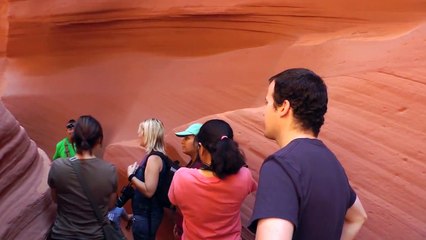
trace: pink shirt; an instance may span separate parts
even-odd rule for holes
[[[183,224],[184,233],[182,239],[228,240],[241,239],[241,229],[240,208],[243,201],[247,195],[256,190],[257,186],[248,168],[243,167],[237,174],[229,176],[223,180],[216,177],[207,177],[201,174],[199,169],[180,168],[175,174],[168,194],[170,201],[180,209],[184,217]]]

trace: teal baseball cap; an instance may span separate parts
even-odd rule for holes
[[[179,137],[183,137],[191,135],[196,135],[198,134],[200,129],[202,125],[203,124],[197,123],[193,123],[195,124],[191,124],[186,130],[180,132],[176,132],[175,135]]]

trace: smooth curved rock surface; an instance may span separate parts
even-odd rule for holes
[[[424,65],[424,51],[417,51],[424,46],[424,31],[425,7],[421,0],[372,2],[368,1],[303,1],[215,1],[201,4],[197,1],[126,2],[106,1],[46,1],[41,5],[32,0],[22,1],[9,1],[8,8],[7,68],[0,81],[6,86],[2,95],[5,105],[26,128],[31,136],[49,155],[53,154],[54,144],[64,136],[63,124],[70,118],[89,113],[99,118],[108,132],[105,144],[132,138],[138,121],[153,116],[163,119],[167,127],[174,127],[207,115],[248,107],[257,107],[263,103],[265,82],[269,76],[288,67],[301,66],[312,68],[323,76],[344,77],[352,73],[405,71],[406,67],[419,68]],[[33,124],[36,118],[44,124]],[[33,107],[27,108],[29,101]],[[418,72],[414,69],[407,72]]]
[[[64,123],[70,118],[89,113],[98,118],[105,128],[105,157],[122,168],[132,159],[143,153],[138,150],[127,150],[131,142],[123,143],[136,137],[137,124],[142,120],[151,117],[161,118],[172,137],[171,129],[182,129],[190,122],[222,112],[239,119],[232,119],[234,127],[243,129],[241,134],[250,137],[241,141],[256,172],[261,160],[276,147],[273,143],[264,143],[262,117],[256,110],[237,110],[245,108],[257,108],[263,104],[269,76],[290,67],[308,67],[323,76],[329,87],[330,103],[325,125],[320,135],[336,153],[345,167],[369,214],[369,218],[358,239],[426,239],[426,169],[424,144],[426,140],[426,53],[426,7],[423,0],[353,1],[339,1],[335,0],[315,1],[244,0],[202,2],[193,0],[177,1],[115,1],[111,0],[79,1],[13,1],[0,0],[0,95],[5,105],[42,149],[52,156],[56,142],[64,136]],[[176,155],[179,149],[178,141],[169,136],[170,145]],[[115,151],[130,155],[124,160],[114,157]],[[269,146],[252,149],[257,143]],[[243,217],[249,214],[249,207],[243,210]],[[252,139],[253,143],[243,143]]]
[[[56,205],[52,202],[49,188],[47,184],[47,176],[50,164],[50,160],[44,152],[38,148],[34,142],[28,136],[25,131],[16,120],[4,106],[0,101],[0,117],[1,121],[0,128],[0,208],[2,214],[0,228],[0,239],[42,239],[42,238],[52,223],[54,214],[56,210]]]
[[[8,1],[6,0],[0,0],[0,76],[3,76],[6,65],[6,57],[5,59],[7,42],[8,28]],[[5,82],[1,77],[0,79],[0,95],[1,97],[4,87]]]

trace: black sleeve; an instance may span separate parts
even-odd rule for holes
[[[275,160],[270,159],[265,161],[260,170],[259,183],[253,213],[249,227],[254,233],[256,229],[258,220],[266,218],[277,218],[284,219],[292,223],[297,227],[299,205],[298,202],[297,192],[293,181],[289,174],[289,169],[287,169]]]

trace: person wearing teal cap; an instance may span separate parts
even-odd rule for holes
[[[189,126],[186,130],[180,132],[176,132],[175,135],[182,138],[181,144],[183,153],[189,156],[190,156],[191,159],[185,167],[194,168],[200,168],[203,164],[199,161],[197,161],[197,157],[198,153],[197,148],[197,144],[195,138],[199,131],[202,125],[202,124],[198,123],[194,123]]]
[[[190,161],[184,167],[191,168],[195,168],[200,169],[203,165],[197,156],[198,156],[198,145],[196,140],[196,136],[201,128],[202,124],[198,123],[194,123],[189,126],[186,130],[180,132],[176,132],[175,135],[182,138],[181,144],[183,153],[191,157]],[[177,209],[175,217],[175,225],[173,231],[175,240],[181,240],[183,232],[183,225],[182,227],[183,217],[181,211]]]

